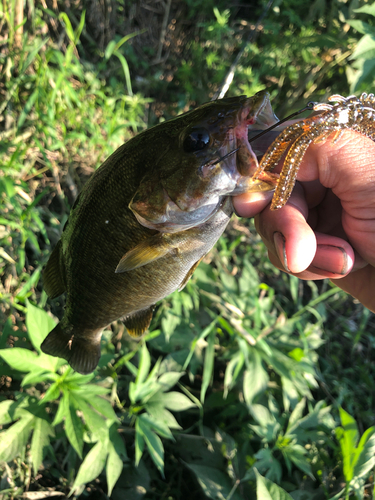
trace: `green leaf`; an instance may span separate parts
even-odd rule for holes
[[[224,381],[224,399],[226,399],[228,395],[229,390],[233,388],[242,369],[245,362],[245,357],[243,352],[239,349],[231,359],[228,364],[225,372]]]
[[[135,439],[135,463],[136,467],[138,466],[142,456],[143,455],[145,439],[144,441],[144,434],[141,422],[139,418],[137,418],[135,424],[135,432],[136,430]]]
[[[1,402],[0,403],[0,425],[3,425],[11,423],[15,418],[14,417],[14,410],[18,403],[12,400],[5,400]]]
[[[163,445],[161,440],[152,429],[149,422],[149,418],[145,417],[143,413],[137,420],[139,428],[142,432],[142,436],[147,446],[150,455],[155,465],[164,478],[164,450]]]
[[[27,302],[26,326],[28,331],[29,337],[35,349],[40,353],[41,351],[40,346],[48,334],[56,325],[55,321],[43,310],[33,305],[28,301]]]
[[[257,483],[257,499],[260,500],[294,500],[287,492],[277,485],[268,479],[260,475],[256,469],[254,469],[255,471]]]
[[[366,34],[361,39],[358,43],[352,55],[351,54],[351,59],[355,60],[356,59],[375,59],[375,36]]]
[[[375,28],[370,25],[369,24],[359,20],[346,20],[347,24],[348,24],[359,32],[363,34],[366,34],[375,35]]]
[[[75,39],[74,32],[72,25],[68,16],[65,12],[61,12],[59,15],[59,19],[63,21],[65,28],[66,33],[69,39],[73,44],[74,42],[74,37]]]
[[[310,464],[305,457],[306,451],[302,446],[297,444],[293,444],[286,448],[287,449],[282,450],[285,456],[289,459],[300,469],[308,475],[311,479],[315,480],[314,476],[312,472]]]
[[[346,481],[349,482],[354,478],[354,460],[356,453],[356,446],[359,436],[357,425],[353,417],[340,407],[340,416],[342,427],[336,428],[336,436],[339,441],[343,458],[343,470]]]
[[[108,491],[108,496],[110,497],[113,489],[120,476],[123,469],[123,462],[120,456],[111,442],[110,441],[108,449],[109,450],[106,468],[106,475]]]
[[[94,437],[94,440],[101,439],[102,441],[106,439],[108,435],[108,428],[106,424],[104,419],[93,409],[88,405],[84,399],[72,394],[70,396],[71,401],[74,401],[74,406],[82,411],[84,419],[90,431]]]
[[[228,475],[216,468],[208,466],[189,463],[184,462],[187,467],[194,473],[202,489],[205,496],[214,500],[225,500],[229,498],[232,500],[243,500],[243,498],[235,489]]]
[[[130,39],[134,37],[147,31],[147,29],[144,29],[139,31],[126,35],[123,37],[117,42],[114,50],[117,50],[125,43]]]
[[[280,482],[282,477],[282,466],[279,460],[276,458],[274,456],[271,449],[267,448],[262,448],[254,455],[257,460],[255,464],[257,468],[263,470],[267,470],[267,477],[272,481]]]
[[[49,371],[42,370],[44,371],[40,371],[30,372],[23,377],[21,385],[23,387],[27,385],[35,385],[44,381],[54,379],[56,380],[58,377],[58,375]]]
[[[358,13],[362,13],[369,14],[373,16],[375,16],[375,4],[373,3],[371,4],[362,6],[362,7],[355,9],[353,9],[353,12]]]
[[[60,387],[61,386],[57,383],[52,383],[44,395],[43,399],[41,401],[43,404],[49,401],[51,401],[59,398],[61,390]]]
[[[82,463],[78,471],[75,481],[71,490],[70,495],[73,494],[76,489],[85,484],[97,478],[104,468],[107,457],[108,452],[106,444],[100,441],[98,441],[88,453]]]
[[[146,426],[151,430],[158,433],[159,434],[163,437],[167,439],[174,439],[172,434],[170,430],[166,424],[162,421],[154,418],[150,415],[146,413],[142,413],[138,418],[142,421],[142,425]],[[144,426],[143,429],[145,428]]]
[[[80,38],[80,36],[84,27],[85,21],[85,17],[86,11],[84,10],[81,15],[80,21],[79,24],[74,33],[74,43],[76,46]]]
[[[145,341],[139,351],[140,360],[139,361],[138,371],[136,381],[135,380],[136,385],[140,384],[146,380],[151,364],[151,359]]]
[[[109,430],[109,439],[115,449],[117,454],[121,456],[126,462],[128,459],[127,454],[125,446],[124,441],[119,432],[118,428],[116,424],[112,424]]]
[[[74,392],[81,395],[81,396],[86,398],[89,399],[92,397],[96,397],[98,395],[105,395],[109,393],[111,389],[99,385],[89,384],[82,380],[75,380],[77,383],[81,384],[79,387],[74,389]],[[69,381],[74,379],[69,379]]]
[[[172,413],[166,409],[162,403],[154,401],[149,400],[145,407],[147,411],[153,418],[162,422],[171,429],[183,429],[178,423]]]
[[[88,382],[92,380],[95,376],[93,373],[85,375],[79,373],[69,369],[69,374],[67,375],[65,380],[70,383],[73,382],[76,384],[79,384],[80,387],[75,388],[75,391],[79,392],[78,391],[86,389],[86,394],[97,394],[108,393],[108,388],[104,392],[102,386],[97,386],[93,384],[88,384]]]
[[[205,350],[204,366],[203,370],[203,374],[200,399],[203,404],[206,392],[211,382],[212,377],[213,373],[214,361],[215,347],[216,331],[213,327],[208,336],[208,343]]]
[[[164,372],[158,379],[158,383],[161,387],[163,392],[166,392],[176,385],[179,380],[184,373],[182,372]]]
[[[131,81],[130,72],[128,64],[124,56],[118,51],[114,52],[114,53],[118,58],[122,66],[124,74],[126,84],[129,97],[133,95]]]
[[[85,398],[90,404],[96,410],[101,414],[105,416],[109,421],[117,422],[118,418],[110,402],[103,398],[98,396],[96,396],[89,398]]]
[[[34,424],[35,416],[27,412],[21,419],[6,430],[0,433],[0,461],[8,462],[12,460],[23,452],[29,439],[29,436]]]
[[[264,368],[262,364],[262,359],[259,353],[254,349],[250,351],[249,356],[248,362],[246,363],[247,367],[244,373],[243,384],[243,391],[245,400],[248,406],[251,406],[255,397],[259,394],[265,391],[269,380],[269,377],[267,372]]]
[[[113,40],[111,40],[108,44],[105,50],[104,57],[108,60],[112,55],[116,47],[116,42]]]
[[[34,39],[36,40],[36,44],[35,48],[30,51],[28,55],[24,64],[19,69],[20,74],[25,74],[27,68],[31,65],[35,58],[38,53],[44,45],[48,42],[49,38],[48,37],[43,40],[39,40],[38,38]]]
[[[34,473],[36,475],[43,460],[45,454],[45,450],[49,445],[50,441],[48,436],[54,436],[54,432],[52,427],[48,421],[42,418],[36,418],[32,439],[31,446],[30,450]]]
[[[168,393],[164,393],[155,395],[155,399],[156,399],[168,409],[174,411],[184,411],[191,408],[196,407],[195,403],[192,402],[188,397],[178,392],[172,391]]]
[[[160,438],[155,433],[145,429],[144,434],[144,439],[146,443],[149,453],[155,465],[161,474],[164,479],[164,450],[162,442]]]
[[[83,442],[84,427],[81,419],[77,416],[76,409],[72,402],[67,398],[69,402],[65,407],[66,411],[65,416],[65,431],[68,439],[70,443],[81,459],[82,458]]]
[[[366,476],[375,465],[375,427],[371,427],[365,431],[365,432],[362,436],[357,448],[355,455],[353,459],[353,478]]]
[[[347,492],[347,488],[345,486],[341,491],[334,496],[329,499],[330,500],[343,500],[345,492]]]
[[[295,423],[297,425],[301,418],[302,418],[306,403],[306,398],[302,398],[301,401],[298,402],[289,418],[288,426],[286,432],[287,433],[291,430]]]
[[[26,349],[14,347],[0,350],[0,356],[14,369],[24,372],[35,371],[40,372],[41,368],[39,361],[39,357],[37,354]]]
[[[63,393],[63,396],[60,401],[57,410],[55,417],[53,421],[52,425],[55,426],[62,422],[65,416],[69,411],[69,393]]]

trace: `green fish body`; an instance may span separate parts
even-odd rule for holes
[[[149,326],[155,304],[170,293],[183,288],[200,261],[214,245],[227,226],[233,211],[231,196],[249,191],[273,190],[277,178],[268,173],[255,182],[251,178],[258,165],[247,139],[247,128],[266,128],[276,122],[267,93],[263,92],[249,98],[244,96],[214,101],[143,132],[116,150],[93,175],[83,188],[72,209],[60,240],[51,255],[43,275],[45,289],[50,299],[66,293],[66,303],[64,315],[59,324],[48,334],[41,347],[44,353],[65,358],[75,370],[84,374],[94,371],[100,357],[100,342],[102,330],[113,321],[122,318],[130,335],[140,337]]]

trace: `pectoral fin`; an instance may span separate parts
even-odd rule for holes
[[[120,273],[132,270],[150,263],[164,256],[171,251],[177,251],[171,244],[167,236],[161,234],[157,234],[141,242],[134,248],[126,253],[119,262],[115,271],[116,273]]]
[[[139,337],[143,335],[147,330],[151,322],[155,305],[153,305],[148,308],[138,311],[122,319],[125,325],[130,336],[135,337]]]

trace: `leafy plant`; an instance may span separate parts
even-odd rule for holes
[[[135,462],[137,466],[142,458],[145,443],[146,444],[151,457],[158,470],[164,477],[164,449],[160,436],[166,439],[174,439],[170,429],[182,429],[170,411],[184,411],[196,406],[187,396],[178,392],[168,391],[176,384],[184,373],[178,372],[165,372],[160,374],[161,360],[157,361],[149,374],[151,359],[145,343],[140,350],[139,364],[137,368],[128,361],[125,363],[130,372],[137,378],[129,384],[129,397],[131,404],[129,411],[135,420]]]
[[[373,75],[375,64],[375,26],[372,19],[372,23],[366,22],[359,19],[348,19],[347,23],[353,28],[363,35],[356,46],[350,59],[354,62],[347,68],[348,79],[351,85],[351,92],[363,91],[369,93],[369,91],[374,89],[375,82]],[[372,5],[365,5],[352,11],[357,14],[367,14],[366,19],[371,20],[368,16],[375,16],[375,7],[373,3]]]
[[[72,371],[63,360],[46,355],[40,351],[41,341],[55,324],[48,313],[28,303],[26,322],[30,339],[36,352],[17,347],[0,350],[0,357],[14,370],[26,373],[22,378],[21,389],[26,387],[26,392],[19,391],[15,401],[5,400],[0,403],[0,425],[13,424],[0,434],[0,461],[8,462],[20,455],[25,456],[30,435],[32,431],[30,457],[35,475],[47,453],[55,455],[50,445],[50,437],[61,436],[61,428],[63,423],[65,437],[79,457],[83,457],[84,441],[93,445],[86,455],[78,470],[71,492],[82,490],[84,485],[98,476],[106,466],[108,490],[109,496],[122,470],[124,460],[128,460],[122,438],[118,434],[119,421],[109,400],[105,398],[111,391],[111,386],[107,384],[89,384],[94,378],[94,374],[83,376]],[[27,389],[46,382],[51,382],[47,390],[39,399],[28,394]],[[50,417],[51,413],[55,415],[52,422]]]
[[[342,491],[333,498],[336,500],[345,495],[345,500],[349,498],[351,492],[354,492],[358,500],[364,498],[364,491],[365,481],[375,464],[375,427],[370,427],[364,432],[360,439],[358,428],[355,420],[344,409],[340,408],[340,417],[342,426],[335,429],[336,435],[339,442],[343,459],[343,469],[346,485]]]

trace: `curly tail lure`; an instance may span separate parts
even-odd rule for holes
[[[315,116],[305,119],[290,126],[283,131],[270,146],[263,157],[258,168],[253,177],[256,181],[262,171],[272,171],[289,147],[271,205],[271,210],[279,209],[285,205],[290,196],[296,181],[296,177],[301,163],[308,147],[312,143],[320,143],[326,141],[333,132],[332,142],[337,142],[345,130],[349,129],[357,131],[375,141],[375,95],[363,93],[360,97],[350,96],[346,98],[340,95],[332,95],[327,99],[337,103],[333,105],[324,103],[314,105],[313,110],[323,112]]]

